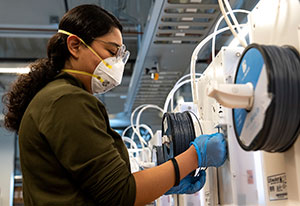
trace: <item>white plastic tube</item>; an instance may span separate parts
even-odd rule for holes
[[[225,5],[232,19],[235,26],[237,26],[236,28],[239,34],[240,32],[241,34],[241,27],[240,29],[239,24],[233,12],[230,4],[228,0],[224,0]],[[226,15],[227,17],[227,14]]]
[[[139,131],[139,126],[140,128],[139,121],[141,114],[145,109],[150,108],[155,108],[162,111],[163,110],[156,105],[150,105],[144,104],[139,106],[132,112],[131,117],[131,126],[133,130],[132,139],[133,139],[135,134],[137,135],[141,143],[142,149],[144,151],[149,150],[151,152],[150,148],[146,147],[148,146],[146,142],[142,137]],[[137,117],[136,123],[138,120],[138,124],[135,126],[133,121],[135,113],[141,108],[145,108],[142,112],[141,111]],[[145,155],[143,151],[142,155],[142,160],[145,161]],[[150,135],[154,136],[152,130],[148,127],[150,132],[150,130],[151,130]]]
[[[217,35],[225,31],[229,30],[229,27],[225,27],[217,31],[216,32],[209,35],[196,46],[198,47],[195,48],[191,57],[191,62],[190,66],[191,78],[192,81],[191,86],[193,98],[193,102],[196,104],[197,104],[197,100],[198,98],[196,92],[196,85],[195,70],[196,62],[198,55],[199,52],[202,48],[209,40],[213,38],[213,36]],[[240,27],[249,26],[246,24],[241,24]]]
[[[171,99],[174,94],[181,86],[190,82],[191,82],[191,79],[187,79],[189,80],[186,80],[182,82],[181,82],[175,86],[173,88],[169,93],[166,99],[164,106],[163,112],[166,113],[168,111],[169,103]],[[174,108],[171,108],[171,112],[173,109]]]
[[[190,77],[190,74],[187,74],[183,76],[176,82],[174,87],[177,87],[178,84],[182,82],[185,78]],[[176,92],[172,93],[172,95],[169,101],[170,101],[171,105],[171,111],[173,111],[174,107],[174,102],[173,100],[175,93]],[[197,73],[194,75],[199,76],[201,77],[202,75],[201,73]],[[167,109],[169,105],[169,104],[168,102]],[[169,93],[170,95],[171,90]]]
[[[212,43],[212,61],[213,61],[216,55],[215,54],[215,46],[216,36],[213,36]],[[214,29],[214,33],[216,33],[217,29],[218,29],[221,22],[224,18],[224,16],[221,16],[218,20],[216,24]],[[238,13],[243,13],[250,14],[251,12],[246,10],[238,9],[234,10],[231,12]],[[228,12],[225,14],[227,15],[230,13]]]
[[[134,161],[135,159],[141,168],[144,165],[154,165],[150,162],[151,150],[148,146],[147,143],[142,137],[140,133],[140,129],[139,128],[141,127],[147,130],[152,138],[153,137],[153,133],[150,127],[145,124],[139,124],[140,122],[140,117],[142,113],[145,109],[151,108],[155,108],[161,111],[162,111],[162,109],[156,105],[154,105],[144,104],[139,106],[132,112],[130,120],[131,124],[131,125],[126,128],[123,132],[122,134],[122,138],[125,137],[125,133],[127,132],[129,128],[132,128],[133,132],[133,133],[130,139],[131,144],[131,146],[133,141],[134,143],[134,136],[137,135],[142,147],[142,149],[132,149],[130,147],[130,151],[135,152],[133,153],[138,152],[138,154],[141,154],[141,162],[136,160],[134,157]],[[142,110],[137,114],[136,124],[134,124],[134,117],[136,113],[140,108]],[[137,148],[137,146],[133,146],[135,147]]]
[[[131,138],[125,136],[126,131],[130,128],[131,128],[131,125],[130,125],[123,131],[122,135],[122,139],[126,142],[130,143],[130,148],[128,148],[128,151],[132,152],[137,154],[137,157],[141,157],[142,161],[146,161],[146,162],[150,161],[151,155],[151,150],[149,147],[145,147],[141,149],[138,148],[136,143],[134,140],[134,135],[137,134],[133,132]],[[152,139],[153,137],[153,133],[151,129],[146,125],[144,124],[142,124],[138,126],[144,128],[147,130],[148,130],[151,136]],[[140,162],[139,161],[139,166],[142,167]],[[143,144],[142,142],[141,144]]]
[[[147,109],[151,108],[156,109],[162,112],[163,114],[163,109],[156,105],[148,105],[144,107],[139,111],[139,112],[136,119],[137,132],[140,133],[139,128],[140,118],[142,113]],[[151,129],[151,133],[150,133],[153,138],[153,133]]]
[[[136,124],[136,128],[139,133],[140,133],[140,128],[142,128],[146,129],[149,133],[151,137],[151,139],[152,139],[154,135],[152,130],[148,125],[144,124]]]
[[[152,139],[153,135],[153,133],[150,127],[145,124],[142,124],[138,126],[141,127],[147,130],[149,133]],[[122,134],[122,138],[125,137],[126,132],[131,128],[132,128],[132,125],[130,125],[126,128],[125,128]],[[133,134],[131,138],[132,140],[133,141],[135,133],[134,131]],[[133,126],[136,127],[136,125]]]
[[[133,140],[134,140],[134,136],[137,135],[139,139],[139,141],[141,137],[145,143],[144,143],[146,147],[142,148],[144,149],[147,149],[149,146],[142,136],[141,135],[139,129],[139,128],[143,127],[142,128],[146,129],[149,133],[152,139],[153,137],[153,133],[150,127],[149,128],[146,124],[142,124],[135,127],[135,130],[136,128],[135,132],[132,133],[131,138]],[[141,144],[143,144],[142,142]]]
[[[187,74],[183,76],[176,82],[174,88],[176,86],[185,79],[185,78],[190,77],[191,74]],[[200,76],[201,78],[202,74],[200,73],[195,73],[196,76]]]
[[[141,142],[143,142],[146,146],[147,144],[141,136],[139,130],[139,121],[141,114],[144,110],[150,108],[154,108],[159,110],[162,111],[162,109],[156,105],[154,105],[148,104],[150,105],[145,104],[143,105],[141,105],[136,108],[131,115],[131,125],[133,129],[134,133],[136,133],[139,137]],[[141,110],[138,114],[136,121],[137,122],[138,122],[137,124],[136,122],[136,128],[134,127],[134,123],[133,121],[135,113],[139,110],[140,108]],[[152,130],[148,127],[151,131],[152,137],[153,135],[153,134]],[[144,109],[141,109],[142,108]]]
[[[128,150],[129,158],[133,160],[137,165],[138,167],[142,167],[139,160],[136,158],[138,157],[140,152],[141,152],[140,148],[139,150],[136,144],[131,138],[124,136],[122,138],[124,142],[126,142],[130,144],[130,147],[133,146],[133,148],[129,148]],[[134,157],[134,153],[136,154]]]
[[[136,128],[135,130],[135,126],[133,120],[135,113],[141,108],[145,106],[147,106],[147,104],[144,104],[139,106],[132,112],[131,117],[131,119],[130,119],[132,130],[133,128],[133,133],[136,133],[141,143],[143,149],[145,148],[145,144],[146,146],[147,144],[143,138],[138,134]]]
[[[156,105],[146,105],[148,106],[144,106],[139,112],[136,119],[136,131],[137,129],[136,133],[142,138],[140,134],[140,129],[139,131],[140,125],[140,118],[142,113],[147,109],[152,108],[157,109],[162,112],[164,111],[159,107]],[[148,127],[149,128],[149,132],[151,136],[151,138],[153,138],[153,134],[152,130]],[[146,148],[150,150],[150,154],[151,153],[151,149],[148,147]],[[144,156],[143,157],[144,159]]]
[[[173,98],[175,93],[180,87],[184,85],[185,84],[180,84],[182,85],[178,87],[179,84],[186,78],[191,76],[191,74],[187,74],[183,76],[175,83],[175,84],[173,88],[169,93],[166,99],[163,112],[167,112],[169,106],[169,102],[171,102],[171,111],[173,111]],[[200,73],[195,73],[196,76],[200,76],[201,78],[202,74]],[[176,89],[175,90],[175,91],[172,90]]]
[[[126,142],[130,144],[130,149],[136,149],[137,150],[138,149],[137,145],[131,138],[124,136],[122,138],[124,142]]]
[[[241,38],[237,33],[234,28],[240,26],[236,26],[234,27],[230,21],[226,13],[224,5],[222,1],[224,0],[218,0],[218,1],[220,8],[221,12],[223,15],[225,20],[233,35],[238,39],[239,39],[240,43],[243,47],[246,47],[247,45],[247,43],[244,38]]]

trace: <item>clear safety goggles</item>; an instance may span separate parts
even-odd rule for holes
[[[117,51],[115,55],[117,61],[122,60],[123,63],[126,64],[129,58],[130,54],[130,53],[127,49],[126,51],[126,47],[123,43],[121,46],[118,46]],[[58,30],[58,33],[62,33],[67,35],[70,36],[72,35],[77,37],[81,42],[95,54],[107,67],[111,69],[113,67],[109,64],[96,53],[94,49],[93,49],[87,44],[79,37],[76,35],[66,31],[62,30]],[[108,44],[110,43],[105,41],[98,39],[94,41],[98,41]]]
[[[123,43],[122,46],[119,47],[117,52],[116,57],[117,59],[121,59],[122,60],[124,64],[126,64],[129,58],[130,54],[131,53],[127,50],[125,45]]]
[[[116,59],[119,60],[121,59],[122,60],[124,64],[126,64],[129,58],[130,54],[130,53],[127,49],[126,51],[126,47],[123,43],[121,46],[118,46],[114,44],[112,45],[116,47],[117,47],[117,52],[115,54]],[[101,42],[105,44],[111,44],[109,45],[113,44],[110,42],[107,42],[100,39],[95,39],[95,41],[97,41]]]

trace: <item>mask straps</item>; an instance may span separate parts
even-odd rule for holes
[[[104,81],[100,76],[93,74],[91,74],[87,72],[77,70],[67,69],[62,69],[62,71],[67,72],[73,73],[86,75],[94,77],[100,81],[102,84]]]
[[[62,33],[67,35],[70,36],[72,35],[77,37],[87,48],[101,60],[104,64],[104,65],[110,69],[112,69],[112,66],[103,60],[94,50],[79,37],[78,36],[64,30],[58,30],[58,33]]]

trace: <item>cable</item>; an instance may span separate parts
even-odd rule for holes
[[[222,0],[218,0],[221,12],[223,15],[226,22],[232,33],[240,42],[240,43],[243,47],[247,47],[247,43],[244,38],[242,38],[238,35],[234,29],[234,27],[231,23],[227,15],[226,14],[225,8],[223,3]],[[236,28],[239,28],[239,25],[235,25]]]
[[[216,36],[213,36],[212,43],[212,60],[213,62],[216,55],[215,54],[215,46]],[[215,33],[219,27],[220,24],[224,18],[223,14],[218,20],[215,26],[213,34],[214,33]],[[234,10],[231,12],[238,13],[243,13],[250,14],[251,12],[246,10],[238,9]],[[225,14],[227,15],[230,13],[228,12]]]
[[[183,76],[175,83],[174,88],[176,86],[184,80],[182,79],[184,79],[191,76],[191,74],[187,74]],[[197,76],[201,77],[202,75],[202,73],[195,73],[195,76]]]
[[[167,96],[167,99],[166,97],[163,113],[167,112],[169,105],[170,101],[171,103],[171,107],[170,109],[172,113],[174,108],[173,102],[173,98],[175,93],[179,88],[185,84],[190,82],[190,79],[188,79],[184,81],[183,80],[191,75],[192,74],[187,74],[183,76],[177,81],[172,89]],[[201,76],[203,75],[201,73],[197,73],[194,75],[202,77]]]
[[[144,104],[139,106],[132,112],[130,120],[132,129],[133,129],[133,133],[131,137],[133,140],[135,134],[137,135],[140,141],[142,148],[142,150],[146,152],[147,151],[151,153],[151,148],[149,148],[147,143],[142,137],[139,130],[140,127],[139,122],[141,114],[144,110],[150,108],[154,108],[159,110],[162,111],[162,109],[156,105]],[[133,121],[135,113],[139,110],[140,109],[142,110],[138,113],[136,121],[136,126],[134,126],[134,122]],[[149,158],[145,158],[148,156],[146,156],[143,151],[142,155],[142,159],[143,163],[145,160],[146,162],[149,161]],[[151,129],[148,127],[149,130],[148,130],[151,136],[152,137],[153,137],[153,133]]]
[[[241,28],[240,30],[239,24],[234,14],[230,4],[228,0],[224,0],[225,5],[230,15],[235,26],[237,26],[237,28],[236,28],[239,34],[240,32],[241,34]],[[227,17],[227,14],[226,15]]]
[[[146,147],[144,146],[148,144],[146,142],[137,131],[135,128],[133,121],[134,116],[136,112],[137,111],[141,108],[145,106],[147,106],[147,104],[144,104],[139,106],[132,112],[130,120],[132,129],[133,129],[133,132],[137,134],[141,143],[143,149]]]
[[[139,128],[141,114],[147,109],[152,108],[152,109],[156,109],[163,113],[163,109],[156,105],[146,105],[148,106],[144,106],[139,112],[136,119],[137,131],[139,133],[140,133]],[[151,131],[151,135],[153,138],[153,133],[151,129],[150,133]]]
[[[169,93],[166,99],[164,106],[163,112],[166,113],[168,111],[169,103],[171,99],[171,98],[174,94],[181,86],[190,82],[191,82],[191,79],[187,79],[189,80],[185,80],[182,82],[180,82],[177,86],[173,87],[173,88]],[[174,108],[171,108],[171,112],[173,109]]]
[[[131,138],[124,136],[122,138],[124,142],[126,142],[130,144],[130,148],[128,149],[133,149],[137,150],[138,149],[137,145]]]
[[[192,74],[187,74],[183,76],[177,81],[172,89],[167,96],[164,107],[164,113],[167,112],[169,105],[170,101],[171,102],[171,106],[170,111],[173,112],[174,107],[173,102],[173,98],[175,93],[180,87],[189,82],[191,81],[189,79],[184,81],[183,80],[191,75]],[[202,75],[201,73],[197,73],[194,75],[201,77]],[[185,83],[182,83],[183,82]]]
[[[153,137],[153,133],[150,127],[145,124],[141,124],[137,127],[139,128],[143,128],[146,129],[149,133],[151,137],[150,139],[154,138]],[[125,137],[126,132],[131,128],[133,127],[130,125],[128,127],[124,129],[121,136],[122,138]],[[134,135],[137,133],[133,132],[131,138],[132,142],[134,138]],[[135,125],[134,125],[135,127],[137,126]]]
[[[241,140],[235,124],[234,127],[238,141],[242,148],[248,151],[262,150],[269,152],[283,152],[290,148],[299,136],[300,130],[300,92],[300,57],[298,52],[293,47],[283,47],[271,46],[252,44],[246,48],[239,63],[238,69],[248,54],[250,57],[251,51],[256,50],[261,54],[268,78],[266,83],[268,86],[268,93],[272,95],[272,99],[270,104],[265,113],[264,123],[262,129],[253,137],[255,137],[249,145],[245,145]],[[255,68],[249,68],[249,75],[254,75],[250,72],[255,72]],[[235,114],[236,110],[233,108],[233,115],[234,123],[236,123]],[[235,78],[235,83],[241,83],[237,81],[237,74]],[[246,63],[249,65],[252,63],[248,62]],[[256,63],[256,59],[252,60]]]
[[[123,141],[126,143],[126,142],[130,144],[130,147],[128,150],[129,156],[129,158],[135,161],[135,162],[138,166],[140,170],[143,170],[144,169],[141,165],[139,160],[137,158],[139,154],[139,152],[142,152],[137,146],[135,142],[130,138],[125,136],[122,136]],[[134,155],[135,152],[136,158]],[[133,147],[132,149],[131,147],[132,145]]]
[[[145,140],[141,137],[139,130],[139,122],[141,114],[145,109],[152,108],[159,109],[157,110],[164,111],[161,108],[156,105],[144,104],[139,106],[132,112],[130,120],[132,129],[133,129],[134,134],[136,134],[139,138],[141,142],[143,148],[144,148],[146,144],[147,147],[147,144]],[[135,126],[133,121],[135,113],[139,110],[140,108],[141,110],[138,114],[136,121],[137,122],[136,126]],[[153,137],[153,133],[151,129],[148,126],[148,130],[151,136]]]

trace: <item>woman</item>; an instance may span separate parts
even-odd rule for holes
[[[206,154],[199,150],[203,145],[198,138],[188,150],[174,159],[157,167],[131,174],[127,150],[120,136],[110,128],[107,114],[104,105],[91,94],[105,92],[119,84],[122,78],[123,70],[129,54],[123,45],[121,32],[123,27],[115,17],[103,9],[95,5],[81,5],[71,10],[64,15],[59,25],[59,31],[49,41],[47,51],[48,58],[39,60],[32,64],[29,74],[21,75],[5,98],[7,109],[5,120],[6,127],[19,133],[20,158],[23,177],[24,205],[143,205],[154,200],[169,190],[169,193],[183,192],[195,192],[201,188],[205,181],[205,172],[201,171],[200,176],[194,178],[190,176],[181,181],[179,186],[169,189],[198,167],[202,165],[201,161]],[[224,162],[226,152],[223,151],[220,162]],[[219,138],[224,143],[222,135],[213,135]]]

